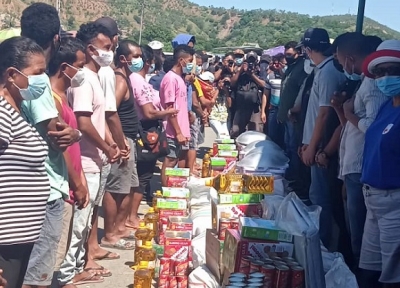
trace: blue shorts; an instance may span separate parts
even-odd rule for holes
[[[167,141],[169,146],[170,152],[166,157],[175,159],[179,158],[180,151],[182,150],[182,145],[178,143],[178,141],[174,138],[167,138]]]

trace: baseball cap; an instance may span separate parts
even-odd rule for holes
[[[400,63],[400,40],[386,40],[379,45],[376,51],[371,54],[364,60],[363,67],[363,72],[367,77],[374,78],[373,71],[376,66],[383,63]]]
[[[154,50],[159,50],[163,48],[164,46],[164,44],[159,41],[155,40],[156,41],[151,41],[148,45]]]
[[[257,61],[258,57],[258,56],[256,52],[252,51],[251,50],[248,54],[247,52],[246,59],[247,60],[249,60],[251,58],[255,58]]]
[[[324,29],[320,28],[310,28],[305,31],[304,35],[299,43],[296,47],[297,48],[304,46],[308,47],[310,45],[316,46],[330,44],[330,40],[328,32]]]
[[[204,81],[207,81],[214,82],[215,78],[213,74],[214,73],[212,73],[208,71],[206,71],[199,75],[199,78]]]
[[[99,24],[107,28],[111,33],[111,34],[115,36],[115,35],[122,34],[120,30],[118,28],[117,22],[113,19],[109,17],[101,17],[94,22],[97,24]]]
[[[269,63],[272,61],[272,57],[270,55],[266,54],[265,54],[261,56],[260,61],[260,62],[264,62]]]
[[[241,49],[236,49],[236,51],[235,49],[233,53],[236,57],[236,55],[241,56],[243,57],[245,54],[243,50]]]

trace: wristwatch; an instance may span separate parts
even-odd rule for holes
[[[76,129],[74,130],[77,131],[78,135],[78,138],[76,142],[80,142],[82,138],[82,132],[80,130]]]

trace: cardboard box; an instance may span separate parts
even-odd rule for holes
[[[162,195],[163,197],[172,198],[189,198],[190,194],[190,190],[186,188],[172,187],[162,187]]]
[[[159,217],[165,217],[167,218],[171,216],[184,217],[188,216],[187,210],[181,209],[183,210],[172,210],[160,209],[159,212]]]
[[[237,150],[228,151],[226,150],[219,150],[218,153],[218,157],[229,157],[234,158],[238,157],[239,153]]]
[[[187,231],[192,232],[193,228],[193,222],[191,218],[189,217],[169,217],[168,222],[168,230],[177,231]]]
[[[219,226],[219,218],[238,218],[242,216],[253,217],[262,217],[262,207],[260,203],[256,204],[218,204],[216,198],[211,202],[212,208],[212,228],[218,232]]]
[[[218,198],[219,204],[256,204],[260,203],[264,196],[265,195],[259,194],[246,194],[240,193],[242,194],[218,194]]]
[[[166,168],[165,175],[168,176],[185,177],[189,177],[190,175],[190,169],[186,168]]]
[[[176,259],[184,259],[189,258],[190,262],[192,259],[192,253],[191,244],[192,232],[181,232],[169,231],[167,230],[164,234],[165,239],[164,252],[164,257]]]
[[[258,219],[246,217],[241,217],[239,220],[239,230],[243,238],[248,238],[266,240],[288,242],[293,242],[293,235],[285,231],[280,229],[275,225],[275,221],[271,220],[262,219],[258,218]]]
[[[220,144],[234,144],[235,142],[235,140],[233,139],[228,138],[226,139],[217,139],[216,138],[215,143]]]
[[[187,199],[183,199],[163,198],[157,198],[157,208],[160,209],[180,210],[184,210],[188,208],[188,206]]]
[[[237,148],[235,144],[216,144],[218,145],[218,149],[219,151],[222,150],[229,151],[236,150],[236,148]]]
[[[206,234],[206,263],[207,267],[214,276],[220,285],[222,282],[223,267],[222,264],[222,254],[224,242],[219,240],[216,232],[211,229],[207,229]]]
[[[279,242],[251,239],[242,238],[238,230],[227,229],[224,245],[222,263],[225,271],[229,273],[239,272],[241,261],[244,256],[251,256],[260,259],[268,258],[272,253],[280,257],[292,257],[294,248],[294,244],[291,243]]]

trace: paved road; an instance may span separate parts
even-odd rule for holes
[[[84,285],[78,286],[84,288],[133,288],[133,283],[134,271],[130,267],[133,261],[133,251],[122,251],[110,249],[111,251],[119,253],[122,257],[120,259],[111,261],[99,261],[98,263],[113,272],[113,276],[104,279],[106,280],[102,283],[89,285]],[[202,159],[204,152],[210,149],[215,138],[215,134],[212,129],[207,127],[205,133],[205,141],[200,147],[198,151],[198,160]],[[160,174],[155,174],[152,180],[152,191],[159,189],[161,187],[160,182]],[[103,235],[103,219],[104,218],[100,217],[99,222],[99,234],[100,240]],[[149,206],[145,205],[141,205],[139,212],[144,215],[148,211]],[[57,288],[57,285],[52,285],[52,288]]]

